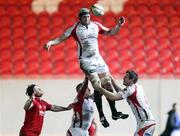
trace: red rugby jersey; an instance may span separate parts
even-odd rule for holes
[[[52,107],[52,105],[47,103],[47,102],[37,97],[35,97],[35,99],[33,101],[33,105],[30,109],[25,111],[25,119],[24,124],[21,129],[21,132],[24,133],[32,132],[38,134],[40,134],[42,129],[43,122],[45,113],[45,111],[50,110]]]

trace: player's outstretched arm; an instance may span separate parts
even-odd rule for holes
[[[111,30],[104,33],[106,35],[114,35],[118,33],[121,27],[125,22],[125,18],[124,17],[120,17],[117,22],[116,26],[111,29],[109,29]]]
[[[98,91],[100,91],[100,93],[101,93],[110,100],[113,100],[114,101],[123,99],[120,93],[117,93],[111,92],[103,88],[102,89],[101,83],[97,82],[98,83],[93,84],[93,88]]]
[[[44,45],[44,49],[48,51],[50,50],[51,46],[55,46],[55,45],[59,44],[68,38],[65,34],[60,35],[62,36],[56,38],[52,40],[51,40]]]
[[[114,88],[116,92],[123,91],[123,89],[118,86],[115,80],[112,76],[110,76],[113,87]]]
[[[56,112],[64,111],[71,110],[71,107],[70,106],[66,107],[59,106],[57,105],[53,105],[51,109],[51,111]]]

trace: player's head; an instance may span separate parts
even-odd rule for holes
[[[81,90],[83,86],[83,83],[79,83],[76,87],[76,91],[78,94]],[[84,97],[85,98],[89,97],[91,94],[91,92],[89,88],[87,87],[85,92]]]
[[[138,81],[138,77],[137,73],[132,70],[128,70],[127,72],[126,70],[126,73],[123,79],[123,83],[125,86],[129,86],[136,83]]]
[[[173,102],[172,108],[175,112],[176,110],[176,105],[178,104],[174,103]]]
[[[27,96],[32,97],[32,95],[35,95],[37,97],[41,97],[43,94],[43,92],[40,88],[40,87],[34,84],[32,84],[28,86],[26,90],[26,95],[29,95]]]
[[[78,15],[79,19],[81,23],[81,24],[86,25],[88,25],[90,22],[90,10],[87,8],[81,8]]]

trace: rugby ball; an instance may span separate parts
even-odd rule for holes
[[[98,16],[103,16],[104,14],[104,9],[102,5],[100,4],[94,4],[91,6],[91,10],[93,14],[93,15]]]

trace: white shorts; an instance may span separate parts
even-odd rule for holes
[[[80,62],[80,66],[83,71],[88,74],[97,73],[99,74],[104,73],[109,73],[109,69],[107,65],[101,56],[97,56],[99,57],[84,58],[83,58],[79,60]]]
[[[155,122],[156,121],[144,121],[146,122],[139,123],[139,126],[138,124],[137,129],[134,135],[135,136],[153,136],[155,129],[155,125],[156,127]]]
[[[89,136],[89,134],[88,130],[84,130],[81,128],[69,128],[66,134],[66,136]]]

